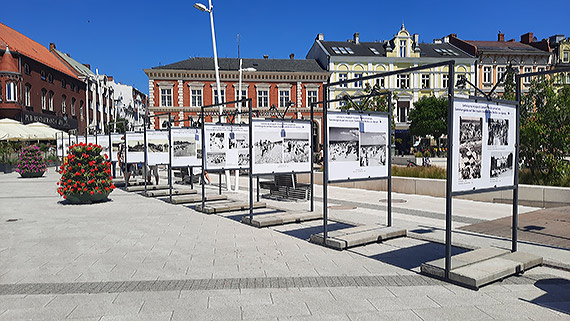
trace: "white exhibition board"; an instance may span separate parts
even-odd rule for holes
[[[201,167],[201,160],[202,148],[200,139],[201,129],[199,128],[172,128],[171,130],[173,146],[172,161],[172,167],[184,167],[186,166]]]
[[[460,192],[511,186],[514,186],[514,162],[516,150],[515,144],[516,134],[516,105],[500,104],[496,102],[478,102],[455,98],[453,108],[453,148],[452,171],[452,192]]]
[[[111,148],[112,158],[111,158],[113,162],[118,162],[118,153],[120,144],[123,142],[121,139],[123,136],[123,134],[111,134]]]
[[[388,147],[390,120],[388,114],[380,113],[334,112],[328,112],[327,117],[327,122],[328,170],[328,181],[336,181],[358,179],[368,179],[388,177]]]
[[[310,121],[294,120],[268,120],[254,120],[252,123],[252,138],[253,144],[252,155],[253,163],[252,170],[253,174],[291,173],[294,172],[311,172],[311,125]]]
[[[147,139],[147,161],[149,166],[160,164],[169,164],[169,135],[168,131],[161,131],[157,130],[155,131],[146,131]],[[143,156],[143,163],[144,161],[144,154]]]
[[[144,134],[137,132],[128,132],[125,134],[126,146],[126,162],[130,164],[131,163],[144,163]]]
[[[233,169],[245,169],[249,168],[249,127],[246,125],[222,124],[205,124],[206,170]]]

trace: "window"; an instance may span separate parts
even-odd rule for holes
[[[359,80],[355,82],[355,87],[358,88],[362,88],[363,84],[362,80]],[[363,74],[361,73],[356,73],[355,76],[356,79],[362,78],[363,76]]]
[[[400,57],[406,57],[406,41],[404,40],[400,40]]]
[[[248,98],[247,95],[247,89],[244,89],[243,85],[242,88],[241,97],[240,97],[239,93],[239,89],[237,89],[235,90],[235,94],[236,100],[240,99]],[[243,103],[239,103],[235,106],[239,105],[243,108],[247,107],[247,102],[241,102]]]
[[[31,86],[30,84],[26,84],[25,87],[25,106],[31,106]]]
[[[405,88],[403,89],[409,88],[409,74],[399,74],[397,77],[397,84],[398,88]]]
[[[570,51],[564,51],[563,56],[563,61],[565,62],[569,62],[569,59]]]
[[[47,79],[49,83],[53,83],[53,78],[52,74],[48,74],[48,75]]]
[[[449,76],[448,74],[444,74],[443,76],[442,74],[442,88],[448,88],[449,86]]]
[[[17,99],[16,83],[12,82],[7,82],[6,85],[6,101],[16,101]]]
[[[376,85],[380,87],[381,88],[385,88],[385,77],[381,77],[383,78],[376,79]]]
[[[62,95],[62,99],[61,108],[63,114],[67,113],[66,112],[66,95]]]
[[[29,75],[30,73],[30,68],[28,64],[26,62],[24,65],[24,70],[25,74]]]
[[[72,96],[71,103],[71,115],[74,116],[76,115],[75,109],[76,99],[73,97]]]
[[[545,71],[545,67],[538,67],[537,70],[539,72],[541,72]]]
[[[289,98],[290,94],[290,91],[288,90],[279,90],[279,107],[285,108],[288,104],[290,100]]]
[[[172,107],[172,89],[170,88],[162,88],[160,89],[161,99],[161,107]]]
[[[203,103],[202,96],[202,89],[191,89],[191,107],[201,107]]]
[[[310,107],[311,103],[317,102],[318,100],[318,91],[316,90],[307,90],[307,106]]]
[[[532,67],[524,67],[524,73],[532,73]],[[531,78],[532,77],[524,77],[524,81],[523,79],[524,84],[530,84]]]
[[[502,83],[504,82],[504,78],[502,82],[501,79],[506,72],[506,67],[497,67],[497,77],[496,82],[499,83],[499,82]]]
[[[79,109],[80,116],[80,120],[83,121],[84,119],[84,102],[82,99],[80,102],[80,111]]]
[[[407,118],[409,113],[409,102],[399,102],[398,105],[398,121],[402,123],[403,123],[407,122]]]
[[[426,89],[429,88],[430,88],[430,75],[428,74],[422,74],[421,76],[422,88]]]
[[[42,89],[41,92],[41,104],[42,110],[46,110],[47,108],[46,101],[46,97],[47,91],[44,89]]]
[[[62,88],[66,88],[66,83],[65,79],[63,79],[61,80]]]
[[[49,92],[48,105],[48,110],[53,111],[53,102],[54,92],[52,91]]]
[[[348,78],[348,74],[346,73],[340,73],[339,76],[339,81],[346,81]],[[340,85],[338,86],[340,87],[347,87],[347,84],[342,84]]]
[[[40,76],[42,81],[43,79],[45,82],[46,78],[46,75],[44,71],[41,71]]]
[[[218,104],[218,94],[217,89],[215,89],[213,90],[214,100],[214,104]],[[222,103],[226,101],[225,96],[225,89],[221,89],[221,95]]]
[[[70,89],[72,92],[75,91],[75,84],[74,83],[70,83]]]
[[[267,89],[263,89],[265,90],[259,90],[257,91],[258,103],[258,107],[269,107],[269,90]]]
[[[491,82],[491,67],[489,66],[487,66],[483,68],[483,83],[488,84],[492,83]]]

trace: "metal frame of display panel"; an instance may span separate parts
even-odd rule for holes
[[[391,146],[392,124],[392,114],[393,110],[392,101],[392,92],[388,91],[378,92],[374,92],[368,95],[363,95],[350,97],[348,95],[342,98],[332,99],[326,99],[328,93],[324,90],[331,86],[338,83],[333,83],[325,85],[323,94],[325,98],[323,101],[311,103],[311,126],[314,126],[314,106],[321,104],[323,105],[323,113],[321,127],[323,134],[323,157],[322,161],[323,165],[323,245],[326,245],[326,240],[328,236],[328,183],[333,181],[328,180],[328,138],[327,127],[328,103],[343,101],[351,101],[361,99],[368,99],[379,96],[388,95],[388,107],[391,113],[383,112],[372,112],[357,110],[347,111],[345,112],[388,115],[389,125],[388,123],[387,155],[388,177],[378,178],[368,178],[345,180],[335,180],[334,182],[352,181],[350,182],[383,179],[387,179],[387,226],[392,226],[391,175]],[[314,178],[311,174],[311,189],[314,185]],[[360,78],[353,80],[348,82],[352,82],[360,80]],[[311,195],[313,194],[313,190],[311,190]]]
[[[249,114],[250,126],[249,135],[249,142],[251,145],[251,108],[252,100],[251,98],[243,98],[238,100],[214,104],[205,106],[201,106],[200,118],[201,130],[202,159],[201,185],[202,195],[201,205],[203,209],[205,206],[205,173],[206,167],[205,132],[205,109],[229,105],[229,104],[233,104],[247,102],[249,106],[248,112],[238,112],[236,111],[232,113],[222,112],[222,114],[219,114],[219,121],[224,115],[226,116],[232,114]],[[250,144],[249,148],[250,156],[250,165],[249,172],[250,182],[249,187],[250,191],[253,188],[251,180],[251,146]],[[220,178],[219,192],[221,195],[221,180]],[[250,210],[253,206],[253,202],[250,201]],[[221,171],[220,176],[221,178]]]
[[[171,131],[173,122],[171,112],[156,114],[152,116],[168,115],[168,120],[167,124],[168,128],[168,139],[169,151],[168,172],[169,196],[169,200],[171,204],[172,202],[172,147],[172,133]],[[147,134],[146,117],[143,117],[143,124],[144,146],[144,177],[143,177],[145,189],[144,190],[145,196],[148,188],[148,181],[147,183],[148,174],[147,170],[148,166],[148,145]],[[154,165],[158,167],[158,164]]]

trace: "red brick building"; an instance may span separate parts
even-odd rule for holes
[[[77,129],[81,132],[85,127],[85,122],[78,118],[85,103],[85,84],[81,81],[59,60],[45,47],[0,22],[0,118],[9,118],[21,121],[22,123],[41,122],[49,125],[54,128],[64,130]]]
[[[289,59],[243,59],[242,69],[255,69],[255,71],[242,72],[242,97],[252,98],[252,108],[261,112],[262,116],[269,116],[269,110],[273,105],[278,108],[280,112],[284,112],[288,103],[293,102],[287,113],[288,117],[310,119],[310,102],[323,100],[323,84],[328,80],[330,73],[320,67],[316,60],[310,59],[295,60],[292,54]],[[191,117],[198,118],[200,107],[214,104],[217,98],[213,98],[216,94],[216,85],[213,58],[191,58],[175,63],[144,70],[149,78],[149,110],[151,115],[167,112],[172,112],[177,120]],[[222,100],[227,101],[237,100],[240,63],[238,58],[220,58],[219,63]],[[159,121],[151,117],[152,125],[156,128],[160,128],[167,117],[163,115]],[[205,113],[206,121],[211,121],[213,116],[219,114],[216,107]],[[315,116],[317,128],[320,128],[321,108]],[[225,111],[233,111],[238,108],[234,104],[224,107]],[[190,126],[187,121],[178,126]],[[248,119],[243,115],[242,121]],[[241,109],[246,110],[245,104]],[[315,132],[320,133],[320,129]]]

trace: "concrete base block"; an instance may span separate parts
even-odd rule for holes
[[[243,223],[257,227],[263,227],[279,225],[287,224],[292,223],[299,223],[305,221],[320,219],[322,218],[322,213],[313,212],[309,212],[291,213],[286,212],[282,213],[274,213],[270,214],[254,215],[253,220],[250,221],[249,215],[242,218],[242,223]]]
[[[143,186],[139,185],[135,186],[131,186],[125,187],[125,190],[129,192],[140,192],[145,190],[144,184],[143,182]],[[147,185],[147,190],[159,190],[168,189],[171,187],[168,185]]]
[[[160,190],[148,191],[145,194],[143,191],[142,195],[148,197],[156,197],[169,196],[170,194],[169,188],[164,190]],[[172,195],[186,195],[197,194],[197,190],[185,189],[182,190],[178,189],[174,190],[174,188],[172,191]]]
[[[229,202],[227,203],[210,204],[203,206],[197,205],[194,210],[208,214],[213,214],[227,212],[249,210],[250,206],[248,202]],[[261,202],[254,202],[253,207],[254,209],[259,208],[265,208],[267,203]]]
[[[515,274],[521,273],[531,268],[542,264],[542,258],[534,255],[522,252],[511,253],[510,251],[493,248],[482,248],[476,250],[456,255],[451,258],[451,268],[449,276],[450,281],[469,288],[477,289],[482,286]],[[445,276],[445,259],[438,259],[421,265],[421,272],[427,275],[443,279]]]
[[[173,196],[172,199],[172,204],[178,204],[197,203],[202,201],[202,196],[200,195],[181,195],[179,196]],[[226,200],[228,196],[222,195],[208,195],[205,197],[205,201],[211,201]],[[167,197],[166,201],[168,202],[169,200]]]
[[[339,250],[343,250],[347,248],[383,241],[394,238],[406,236],[406,230],[393,227],[386,227],[374,225],[367,225],[363,226],[358,226],[350,228],[333,231],[329,233],[325,244],[324,240],[323,233],[313,234],[309,237],[311,242],[324,245]]]

